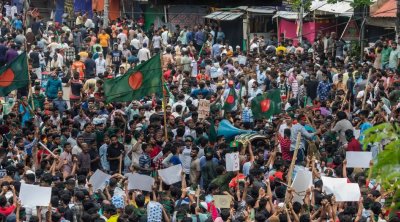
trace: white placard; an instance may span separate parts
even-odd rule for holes
[[[22,205],[39,206],[48,206],[50,203],[52,187],[43,187],[35,185],[31,185],[22,183],[20,189],[19,199],[21,200]]]
[[[158,170],[158,173],[161,178],[165,184],[170,185],[181,181],[182,179],[181,174],[182,170],[182,166],[179,164],[180,165],[175,165],[165,169]]]
[[[90,177],[89,182],[92,185],[94,193],[95,192],[99,190],[99,189],[102,190],[106,187],[107,184],[106,183],[111,177],[111,175],[107,174],[100,170],[96,170],[94,174]]]
[[[246,56],[238,55],[238,63],[241,65],[245,65],[247,61],[247,57]]]
[[[148,191],[150,192],[152,191],[152,187],[154,184],[154,178],[153,178],[149,176],[136,173],[131,173],[133,174],[128,175],[128,188],[129,190],[136,189],[144,191]]]
[[[321,177],[321,178],[323,182],[323,190],[326,194],[330,194],[334,193],[335,189],[335,187],[337,187],[345,185],[347,182],[347,178],[339,178],[325,177]]]
[[[239,169],[239,153],[237,152],[233,153],[229,153],[225,155],[226,165],[226,170],[229,171],[238,171]]]
[[[336,185],[334,188],[334,194],[336,198],[336,201],[341,202],[355,202],[359,201],[361,195],[360,190],[358,183],[347,183],[343,185]]]
[[[347,153],[346,151],[347,168],[369,168],[370,166],[370,162],[372,159],[372,152],[362,152],[348,151]]]
[[[306,193],[305,191],[313,185],[312,174],[310,171],[301,169],[302,170],[297,171],[296,175],[293,181],[292,188],[297,192],[295,193],[294,194],[294,201],[296,201],[302,203]]]
[[[200,119],[204,119],[208,117],[210,112],[210,101],[205,99],[201,99],[199,100],[198,111],[198,118]]]

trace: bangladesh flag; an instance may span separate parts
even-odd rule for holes
[[[217,134],[215,127],[215,120],[213,119],[211,119],[211,123],[208,136],[209,137],[209,141],[212,145],[213,144],[216,142]]]
[[[223,109],[228,112],[231,111],[235,107],[237,98],[236,92],[233,86],[229,88],[231,89],[230,90],[228,95],[226,99],[224,104]]]
[[[106,102],[125,102],[135,100],[139,100],[145,96],[149,96],[154,93],[161,94],[162,92],[162,73],[160,55],[158,54],[147,61],[133,68],[128,70],[124,75],[117,78],[105,81],[104,86],[104,90],[105,94]]]
[[[11,63],[4,66],[0,68],[0,96],[4,96],[8,95],[11,91],[27,86],[29,83],[29,78],[27,60],[27,56],[25,52],[15,58]]]
[[[253,115],[255,119],[269,118],[273,115],[278,114],[281,112],[281,103],[280,90],[278,89],[272,89],[274,90],[270,90],[265,93],[261,95],[259,95],[252,99],[251,104],[251,108]]]

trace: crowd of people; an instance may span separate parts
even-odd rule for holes
[[[364,143],[366,130],[381,123],[400,121],[400,41],[382,37],[366,54],[365,58],[352,58],[345,42],[337,37],[336,33],[317,32],[315,40],[305,39],[302,44],[282,36],[269,38],[255,35],[250,39],[248,49],[230,44],[229,38],[219,26],[201,24],[191,27],[176,27],[172,30],[165,26],[145,28],[143,19],[122,18],[103,28],[101,16],[96,12],[91,20],[86,14],[77,13],[75,22],[47,25],[43,20],[31,13],[23,18],[18,5],[4,4],[0,22],[0,66],[10,64],[21,52],[27,52],[29,65],[30,85],[5,95],[0,106],[0,148],[1,172],[0,217],[2,221],[95,222],[155,221],[198,222],[213,221],[250,222],[309,222],[313,221],[368,222],[399,222],[399,215],[389,207],[397,201],[372,177],[369,170],[348,168],[345,151],[372,152],[373,160],[384,150],[387,140],[371,144]],[[163,77],[170,92],[164,105],[162,95],[144,95],[141,100],[107,103],[103,87],[105,81],[122,75],[161,52]],[[336,197],[325,193],[322,177],[344,178],[360,186],[361,196],[358,202],[337,202]],[[279,89],[281,93],[281,113],[268,119],[256,119],[252,113],[251,102],[257,96],[273,89]],[[18,199],[20,187],[23,183],[53,188],[49,206],[26,206]],[[220,136],[213,138],[211,127],[218,133],[221,120],[227,120],[238,130],[251,130],[262,137],[252,140],[237,140]],[[306,190],[296,191],[291,186],[293,163],[312,172],[313,185]],[[123,175],[134,172],[154,177],[155,181],[152,192],[128,189],[128,179]],[[157,170],[182,165],[182,181],[168,186],[157,174]],[[88,179],[98,170],[112,175],[104,189],[94,190]],[[227,172],[225,153],[239,152],[240,170]],[[199,119],[198,107],[200,99],[210,100],[210,115]],[[215,204],[215,195],[228,195],[231,199],[230,208],[218,208]],[[231,110],[223,108],[232,86],[239,98]],[[301,200],[293,198],[300,192],[304,193]],[[302,139],[297,143],[299,133]]]

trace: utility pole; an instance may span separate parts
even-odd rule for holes
[[[365,5],[364,5],[362,10],[363,20],[361,25],[360,36],[360,59],[362,62],[364,55],[364,46],[365,31],[366,15],[367,6]]]
[[[397,37],[396,42],[399,39],[400,35],[400,1],[398,0],[397,0],[397,4],[396,19],[396,27],[395,25],[396,37]],[[400,44],[400,42],[397,43]]]
[[[109,1],[111,0],[104,0],[104,6],[103,21],[103,28],[107,28],[109,24]]]
[[[303,25],[303,20],[304,8],[305,0],[301,0],[299,16],[299,27],[297,35],[298,35],[298,40],[300,44],[301,46],[302,44],[302,37],[303,29],[302,31]]]

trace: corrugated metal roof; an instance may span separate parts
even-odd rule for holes
[[[316,0],[314,0],[312,3],[310,10],[311,11],[317,11],[330,13],[337,14],[349,14],[349,15],[353,14],[353,8],[350,4],[353,2],[351,1],[345,1],[347,0],[341,1],[336,2],[338,3],[330,4],[326,2],[328,1],[324,0],[322,1]]]
[[[276,11],[274,7],[251,7],[246,10],[249,12],[261,14],[274,14],[275,10]]]
[[[370,17],[386,17],[395,18],[396,16],[397,8],[397,4],[396,0],[388,0],[387,2],[382,5],[379,9],[372,13],[371,13]]]
[[[297,12],[287,11],[277,11],[275,15],[274,14],[273,18],[279,17],[290,20],[294,20],[298,19],[298,14]],[[303,16],[303,18],[308,14],[306,13],[304,13]]]
[[[220,11],[216,11],[218,12],[214,12],[205,16],[205,18],[210,19],[216,20],[229,21],[234,20],[238,18],[244,14],[245,13],[239,12],[232,12]]]

